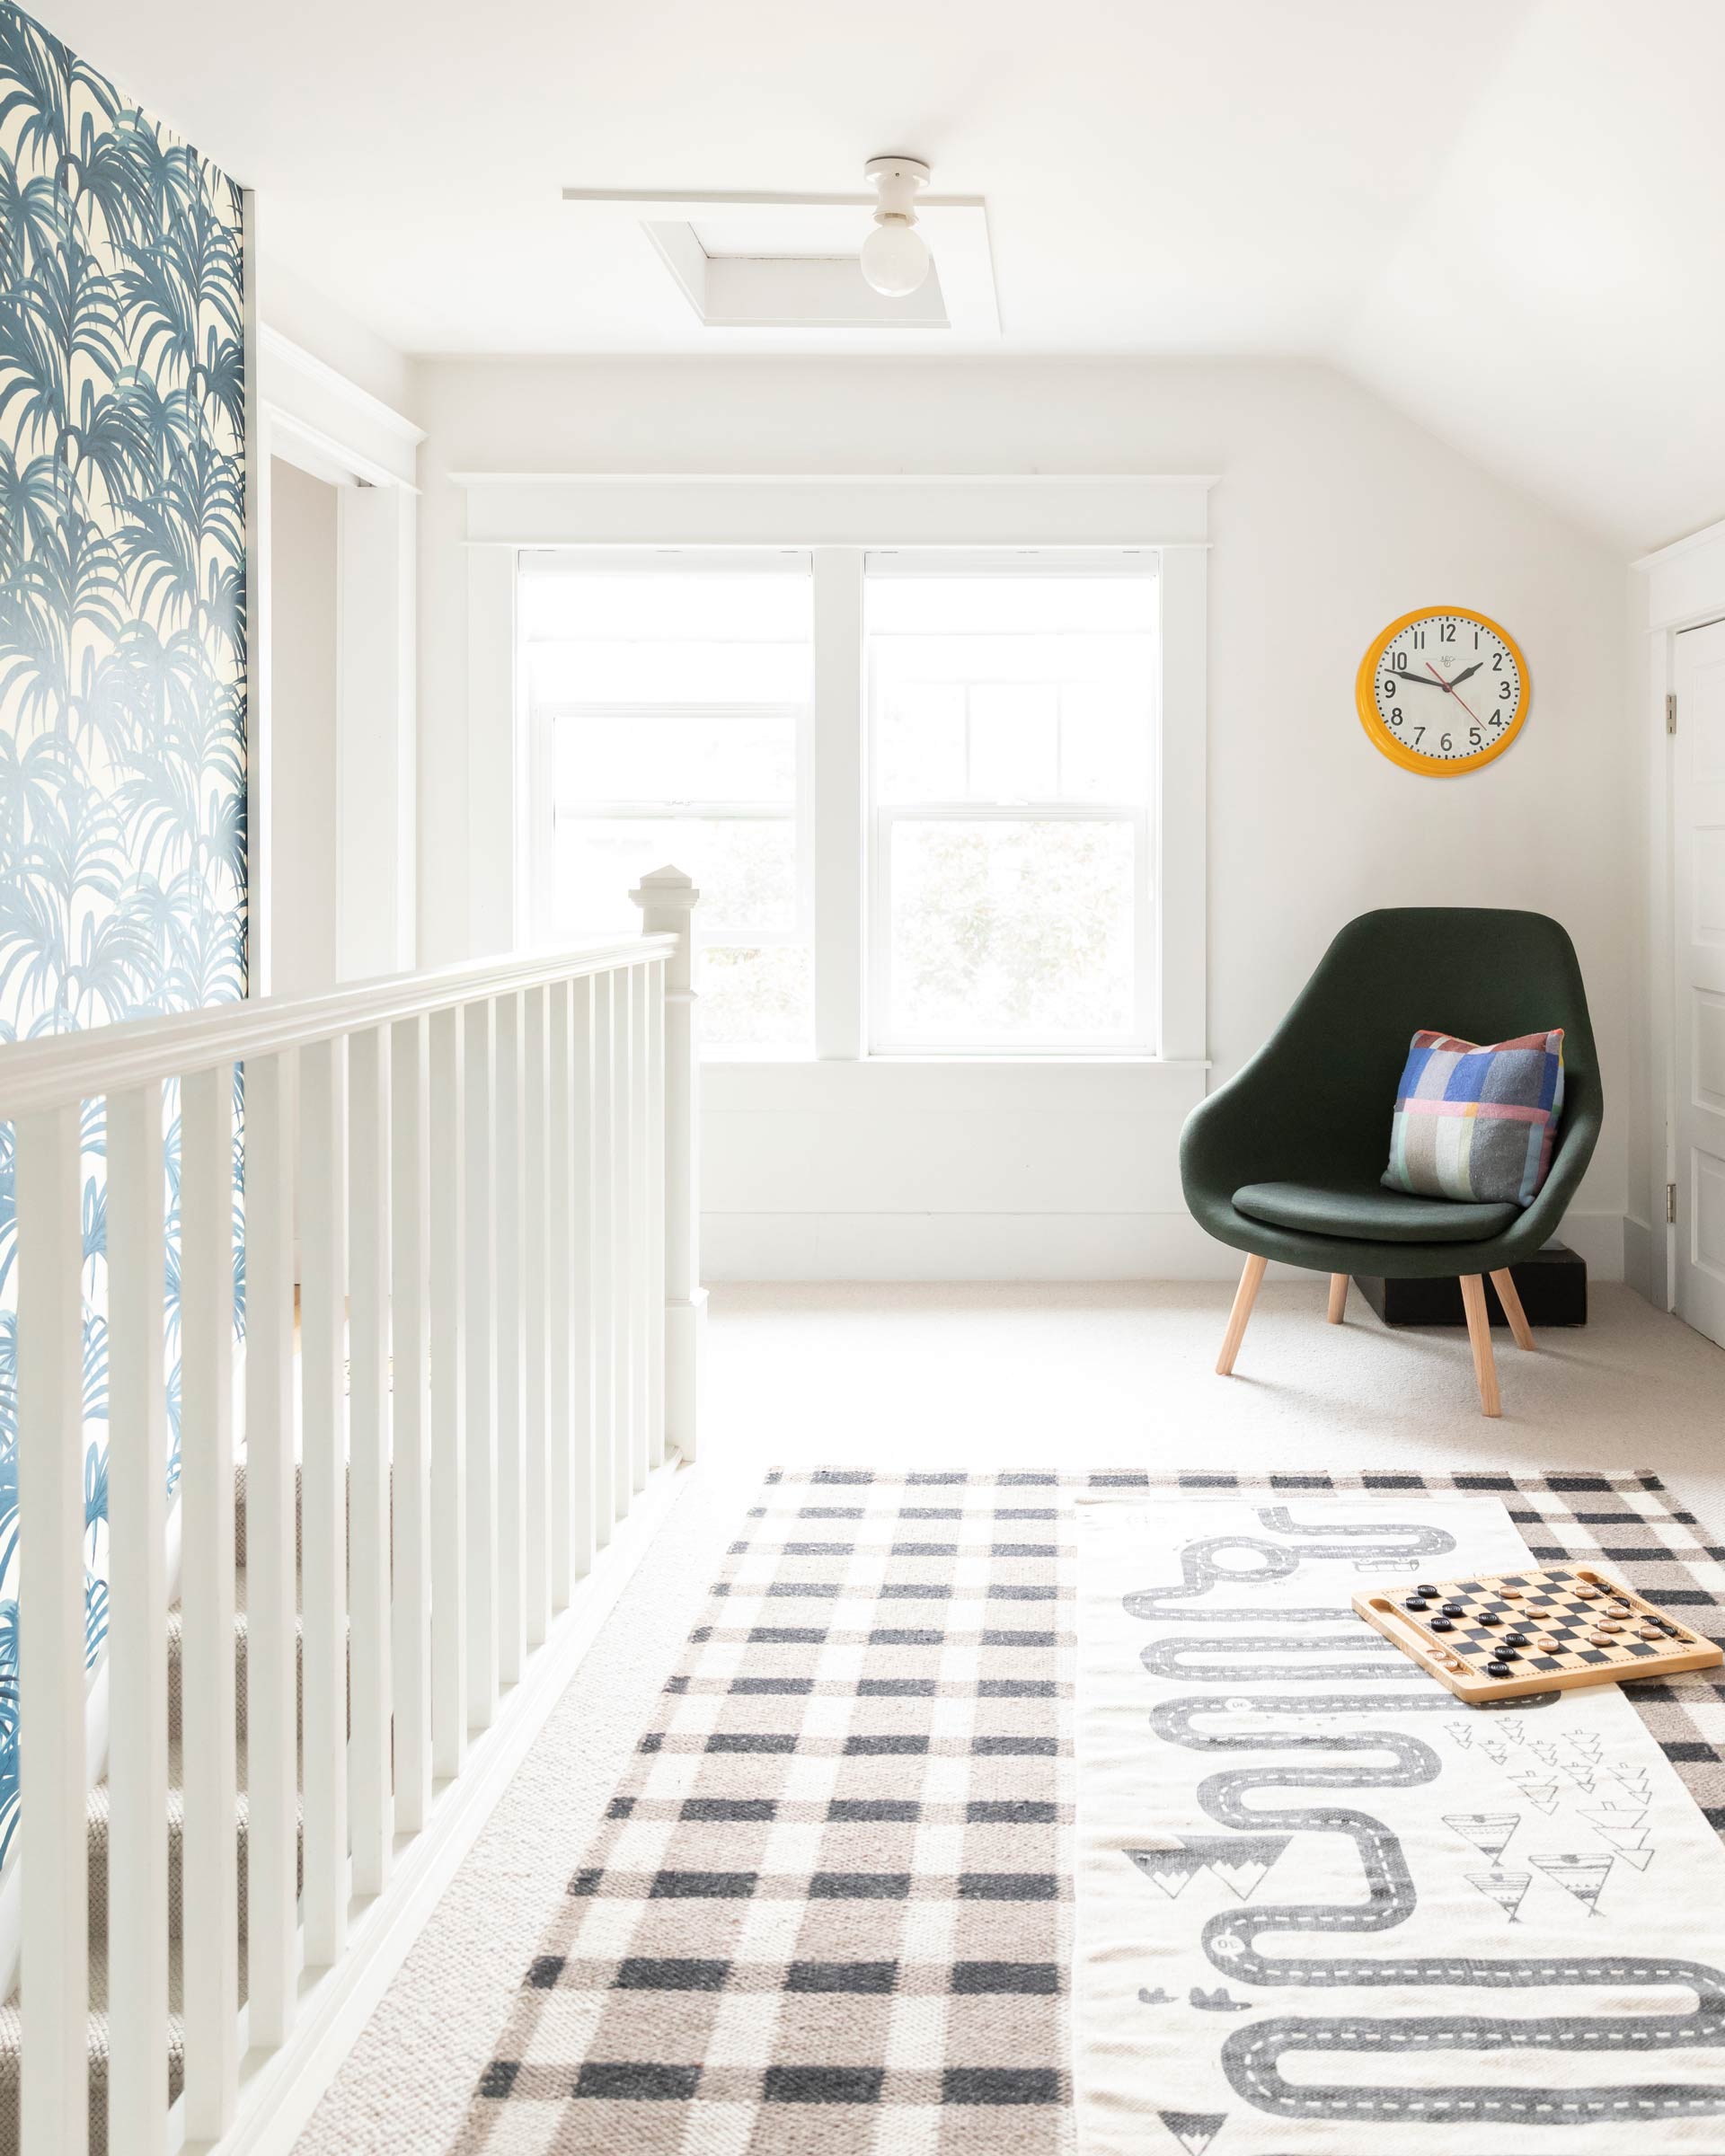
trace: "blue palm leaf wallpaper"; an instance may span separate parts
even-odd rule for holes
[[[246,885],[244,370],[242,197],[237,186],[16,7],[0,5],[0,1043],[240,998],[245,988]],[[0,1125],[0,1851],[10,1838],[17,1797],[16,1263],[12,1129]],[[84,1115],[84,1397],[87,1648],[93,1662],[105,1635],[107,1512],[104,1130],[100,1102]],[[173,1462],[177,1462],[177,1127],[171,1101],[164,1144],[170,1229],[167,1324]]]

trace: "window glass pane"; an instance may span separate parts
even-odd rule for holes
[[[795,802],[797,720],[795,714],[730,716],[613,712],[558,717],[553,724],[553,791],[563,806],[595,800],[650,803],[674,799],[713,803],[733,801],[782,805],[788,812]]]
[[[1111,820],[896,819],[890,828],[890,1035],[894,1042],[961,1047],[1126,1039],[1134,1032],[1135,835],[1131,824]]]
[[[923,800],[950,801],[964,798],[967,786],[965,693],[961,685],[935,685],[907,676],[883,683],[876,713],[874,748],[877,798],[888,801]]]
[[[783,944],[750,948],[722,945],[703,949],[699,994],[703,1044],[719,1047],[793,1047],[806,1046],[809,1037],[812,994],[810,952],[805,945]]]
[[[1057,799],[1059,690],[1046,683],[1022,686],[979,684],[969,693],[969,796],[974,799],[1003,801]]]
[[[647,563],[639,570],[589,570],[576,565],[543,568],[524,564],[519,579],[519,624],[523,640],[634,639],[657,642],[668,640],[751,644],[807,642],[810,613],[810,584],[805,565],[801,573],[729,572],[718,570],[678,571]]]
[[[561,642],[538,641],[528,647],[530,694],[539,702],[650,704],[681,702],[702,704],[796,704],[808,702],[809,692],[808,642],[723,642],[664,638],[622,639],[593,637]]]
[[[798,926],[795,826],[791,818],[630,817],[603,818],[558,817],[553,905],[565,933],[609,932],[638,926],[641,915],[627,895],[645,872],[671,862],[692,877],[700,893],[697,919],[701,934],[794,931]]]
[[[691,874],[701,894],[694,926],[704,948],[720,937],[729,948],[711,959],[712,1000],[703,1003],[703,1034],[727,1047],[808,1046],[812,1033],[812,967],[802,896],[810,879],[800,853],[800,751],[812,699],[812,590],[809,557],[803,552],[744,568],[722,558],[668,566],[664,557],[586,561],[577,553],[523,560],[517,593],[520,662],[536,743],[532,827],[543,857],[535,878],[543,935],[568,940],[639,930],[641,915],[627,895],[645,873],[670,862]]]

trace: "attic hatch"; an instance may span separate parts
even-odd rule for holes
[[[712,329],[872,329],[918,332],[954,331],[970,337],[998,337],[1000,324],[986,211],[982,199],[929,195],[917,203],[918,225],[933,254],[933,267],[923,287],[903,299],[876,294],[863,280],[857,260],[877,205],[873,195],[680,194],[564,189],[562,199],[583,216],[636,225],[703,326]]]

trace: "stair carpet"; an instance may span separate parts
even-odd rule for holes
[[[105,1778],[89,1794],[85,1811],[89,1868],[90,2009],[88,2040],[91,2156],[105,2156],[108,2138],[107,2099],[108,2024],[107,1968],[109,1794]],[[167,1643],[169,1764],[166,1818],[170,1941],[168,2054],[164,2063],[164,2104],[178,2099],[183,2076],[181,1963],[183,1818],[181,1733],[182,1621],[177,1602],[168,1613]],[[246,1732],[247,1609],[245,1471],[243,1462],[235,1470],[235,1607],[234,1628],[237,1793],[235,1825],[239,1925],[238,1968],[241,2004],[246,1997],[246,1906],[248,1817]],[[0,2156],[20,2156],[21,2019],[16,1987],[0,2008]],[[296,1474],[296,1518],[298,1515],[298,1478]]]

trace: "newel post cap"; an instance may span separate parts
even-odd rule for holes
[[[692,912],[701,895],[689,876],[673,865],[667,865],[644,875],[639,886],[629,894],[650,923],[652,915],[664,914],[686,915]]]

